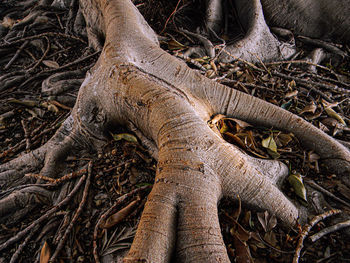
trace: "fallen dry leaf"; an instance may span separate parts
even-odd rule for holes
[[[51,256],[51,251],[49,246],[47,242],[45,240],[45,242],[41,250],[40,255],[40,263],[48,263]]]

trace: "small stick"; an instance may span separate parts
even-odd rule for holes
[[[280,73],[275,71],[272,73],[279,77],[288,78],[294,80],[297,82],[304,84],[309,84],[313,86],[315,86],[326,89],[332,91],[333,91],[335,87],[333,86],[322,83],[309,80],[304,80],[300,78],[286,75],[287,74]],[[349,92],[350,94],[350,91],[348,91]]]
[[[329,89],[330,90],[332,90],[333,87],[324,84],[318,83],[311,81],[302,80],[302,79],[296,77],[285,75],[287,74],[280,73],[276,71],[273,71],[272,74],[281,78],[292,80],[293,80],[298,84],[303,86],[313,91],[318,94],[323,98],[329,102],[333,102],[333,100],[329,98],[329,97],[319,90],[314,88],[313,85],[316,86]]]
[[[163,28],[161,32],[159,33],[162,34],[165,30],[166,29],[168,22],[169,24],[169,21],[173,15],[174,16],[176,14],[178,7],[181,1],[182,0],[178,0],[178,1],[175,8],[168,18],[167,19]]]
[[[53,239],[52,244],[57,246],[57,245],[61,239],[63,234],[63,230],[66,229],[69,224],[70,220],[71,220],[71,216],[72,212],[70,210],[68,213],[67,211],[65,215],[64,216],[63,221],[60,225],[56,232],[55,237]]]
[[[331,198],[346,206],[350,208],[350,204],[344,200],[341,199],[336,196],[332,193],[322,187],[314,182],[313,180],[308,180],[308,179],[304,181],[311,186],[313,188],[321,192]]]
[[[234,84],[246,86],[252,88],[256,88],[266,90],[268,90],[273,91],[270,88],[255,84],[251,83],[247,83],[232,79],[233,80],[225,78],[221,80],[218,82],[224,85],[230,84]]]
[[[235,60],[237,60],[246,64],[254,69],[259,71],[264,72],[265,70],[258,67],[254,65],[254,64],[243,59],[235,56],[228,52],[229,51],[223,50],[222,51],[224,52]]]
[[[60,184],[64,182],[75,178],[78,177],[87,172],[87,169],[85,168],[82,169],[76,172],[72,172],[62,176],[62,177],[55,179],[50,177],[44,176],[40,174],[30,173],[24,175],[26,176],[44,180],[50,182],[52,186]]]
[[[298,36],[298,39],[307,44],[311,44],[316,46],[321,47],[327,50],[328,51],[341,56],[343,58],[348,57],[347,53],[343,51],[339,48],[332,44],[321,40],[316,39],[312,39],[308,37],[304,36]]]
[[[350,227],[350,220],[348,220],[343,222],[342,222],[329,227],[325,228],[317,233],[311,236],[310,239],[313,242],[317,241],[317,240],[326,235],[339,230],[343,228]]]
[[[31,146],[30,141],[30,131],[29,133],[28,128],[26,123],[22,118],[21,123],[24,131],[25,137],[24,135],[26,142],[26,149],[27,151],[30,150]]]
[[[332,70],[324,66],[304,60],[290,60],[288,61],[280,61],[265,63],[265,64],[269,66],[269,65],[273,65],[290,64],[305,64],[312,65],[314,66],[330,72],[338,79],[338,75]]]
[[[53,32],[45,32],[47,33],[37,34],[39,35],[30,36],[22,38],[13,39],[12,42],[7,43],[0,46],[0,48],[10,47],[11,46],[15,44],[20,43],[24,41],[36,39],[41,38],[45,36],[60,37],[70,38],[76,40],[77,40],[84,44],[88,44],[85,41],[78,37],[61,33]]]
[[[44,176],[40,174],[30,173],[25,174],[26,177],[30,177],[34,178],[39,179],[53,183],[55,182],[55,179],[50,177]]]
[[[350,84],[346,83],[342,81],[333,79],[328,77],[325,77],[315,73],[311,73],[307,72],[309,73],[305,73],[306,75],[318,78],[325,81],[331,82],[335,84],[344,86],[348,88],[348,89],[350,88]]]
[[[14,56],[12,58],[4,68],[6,70],[10,67],[17,58],[22,51],[29,42],[28,40],[24,42],[16,52]]]
[[[322,214],[315,216],[309,223],[304,226],[302,231],[301,231],[299,239],[297,243],[297,245],[293,259],[293,263],[298,263],[299,261],[301,251],[303,247],[303,242],[309,233],[312,227],[318,223],[319,221],[323,220],[328,217],[334,215],[341,213],[343,211],[336,209],[332,209]]]
[[[199,34],[191,32],[185,29],[180,29],[182,32],[196,38],[203,44],[204,48],[205,49],[207,54],[208,54],[210,58],[214,58],[215,56],[215,48],[211,41],[203,36]]]
[[[51,257],[49,261],[50,262],[54,262],[56,259],[63,246],[67,239],[68,235],[72,229],[76,221],[79,217],[85,205],[87,198],[89,190],[89,188],[91,180],[92,166],[92,162],[90,161],[88,165],[88,174],[86,182],[83,193],[82,199],[77,210],[76,211],[72,219],[63,236],[58,244],[54,253]]]
[[[40,59],[34,64],[35,65],[26,71],[29,73],[31,72],[34,71],[35,68],[41,63],[48,53],[50,49],[50,45],[51,47],[49,39],[45,36],[44,38],[46,39],[47,43],[47,47],[44,53]]]
[[[14,237],[12,237],[5,242],[0,245],[0,251],[4,250],[5,249],[9,246],[13,244],[24,237],[27,234],[34,228],[46,220],[50,217],[57,211],[67,204],[78,191],[82,184],[86,178],[86,174],[80,178],[80,179],[71,192],[59,203],[44,214],[27,227],[21,231],[17,233]]]

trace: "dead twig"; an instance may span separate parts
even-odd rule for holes
[[[89,59],[100,53],[102,51],[97,51],[85,57],[81,58],[80,58],[70,63],[68,63],[64,65],[54,69],[43,71],[42,71],[23,82],[19,87],[19,88],[23,88],[25,86],[30,82],[36,79],[45,75],[49,75],[53,73],[55,73],[64,69],[66,69],[72,66],[79,64],[84,61]],[[91,66],[87,66],[89,67],[84,67],[83,70],[86,69],[91,68]]]
[[[273,71],[272,74],[278,77],[290,80],[294,80],[296,83],[305,87],[321,96],[324,99],[328,101],[326,102],[330,102],[332,103],[334,101],[321,91],[315,88],[314,86],[320,87],[321,85],[323,88],[327,87],[327,89],[331,89],[331,91],[333,87],[321,83],[317,83],[309,80],[307,81],[296,77],[290,76],[282,73],[276,72],[278,71]]]
[[[319,68],[327,71],[331,73],[338,79],[338,75],[332,70],[324,66],[304,60],[290,60],[288,61],[279,61],[266,63],[264,64],[268,66],[273,65],[291,64],[303,64],[312,65]]]
[[[162,34],[164,32],[167,26],[167,25],[172,17],[174,16],[177,11],[178,8],[181,1],[182,0],[178,0],[178,1],[175,8],[168,18],[167,19],[163,28],[161,32],[159,33]]]
[[[350,227],[350,220],[348,220],[343,222],[342,222],[332,226],[325,228],[317,233],[311,236],[310,239],[313,242],[317,241],[317,240],[326,235],[339,230],[343,228]]]
[[[261,72],[265,72],[265,70],[258,67],[254,65],[254,64],[243,59],[235,56],[230,53],[227,51],[223,49],[222,52],[226,53],[228,55],[235,60],[237,60],[243,63],[256,70]],[[266,63],[265,65],[267,65]]]
[[[57,245],[62,238],[64,229],[66,229],[68,226],[71,219],[72,211],[68,211],[64,216],[63,220],[61,222],[59,227],[56,232],[55,237],[53,239],[52,243],[57,246]]]
[[[39,179],[50,182],[51,184],[49,185],[55,186],[69,180],[76,178],[89,171],[85,168],[82,169],[76,172],[72,172],[65,175],[59,178],[55,179],[50,177],[44,176],[40,174],[30,173],[24,175],[30,177],[31,177]]]
[[[34,71],[35,68],[41,63],[48,53],[50,49],[50,42],[49,38],[45,36],[44,38],[46,39],[47,43],[47,47],[44,53],[40,59],[34,64],[34,66],[27,70],[27,73],[29,73],[33,71]]]
[[[347,202],[339,198],[327,190],[317,184],[312,180],[306,179],[305,182],[311,186],[313,188],[321,192],[327,196],[344,205],[350,208],[350,204]]]
[[[30,150],[31,146],[30,141],[30,131],[29,133],[28,128],[26,123],[22,118],[21,123],[24,131],[24,135],[26,142],[26,149],[27,151]]]
[[[4,68],[6,70],[10,67],[17,58],[22,51],[27,45],[29,42],[29,40],[26,40],[20,47],[16,52],[14,56],[12,58]]]
[[[326,42],[321,40],[315,39],[310,38],[305,36],[298,36],[298,39],[307,44],[309,44],[317,46],[323,48],[328,51],[335,54],[339,55],[343,58],[348,57],[347,53],[343,51],[331,43]]]
[[[87,198],[91,181],[92,166],[92,162],[90,161],[88,165],[88,174],[86,182],[83,193],[83,196],[78,208],[75,213],[72,219],[63,236],[58,244],[54,253],[51,257],[49,261],[50,262],[54,262],[66,241],[69,233],[70,233],[75,223],[79,217],[85,205]]]
[[[293,263],[298,263],[299,261],[301,251],[303,247],[303,242],[309,233],[312,227],[318,223],[319,221],[323,220],[328,217],[334,215],[341,213],[343,211],[336,209],[332,209],[322,214],[315,216],[309,223],[304,226],[302,231],[301,231],[299,239],[297,243],[297,245],[293,259]]]
[[[0,48],[4,48],[11,47],[12,45],[20,43],[24,41],[32,40],[40,38],[47,36],[56,37],[61,37],[68,38],[72,39],[77,40],[86,45],[88,44],[85,41],[78,37],[61,33],[53,32],[47,32],[45,33],[39,34],[37,35],[20,38],[15,39],[8,43],[1,45]]]

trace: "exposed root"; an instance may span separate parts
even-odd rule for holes
[[[83,71],[79,69],[79,70],[63,72],[61,73],[54,74],[42,82],[42,94],[51,96],[53,95],[57,95],[71,89],[75,87],[77,88],[81,85],[83,81],[82,77],[84,76],[84,72]]]
[[[0,201],[0,213],[1,221],[6,220],[11,214],[14,211],[20,210],[24,208],[28,211],[33,209],[37,206],[47,204],[51,202],[51,191],[46,190],[39,186],[31,186],[14,191],[7,196],[2,198]]]
[[[237,1],[235,2],[238,12],[240,20],[243,24],[247,33],[245,37],[225,49],[229,52],[229,53],[236,57],[238,57],[251,62],[267,61],[290,58],[295,52],[295,48],[286,43],[282,44],[272,35],[265,21],[260,1],[255,0],[253,1]],[[222,62],[228,62],[232,61],[232,57],[223,52],[219,58]]]
[[[16,242],[20,240],[36,227],[43,222],[51,217],[55,212],[59,210],[67,204],[78,191],[80,187],[87,177],[85,175],[81,177],[81,178],[70,193],[59,203],[48,211],[43,215],[27,227],[19,232],[13,237],[9,239],[4,243],[0,245],[0,251],[2,251]]]

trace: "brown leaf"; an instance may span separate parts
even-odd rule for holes
[[[318,112],[319,113],[316,112],[315,114],[307,115],[306,114],[305,119],[310,121],[311,120],[317,119],[317,118],[321,116],[322,112],[322,111]]]
[[[51,256],[51,253],[50,248],[47,242],[45,240],[45,242],[41,250],[40,255],[40,263],[48,263]]]
[[[138,196],[138,199],[135,200],[131,202],[125,207],[109,217],[106,221],[101,227],[107,229],[119,223],[123,220],[134,211],[135,208],[138,204],[140,200]]]
[[[254,262],[250,252],[249,246],[243,241],[238,238],[238,237],[235,236],[233,237],[235,250],[236,254],[236,258],[235,259],[237,263],[252,263]]]
[[[244,128],[251,127],[252,125],[244,121],[238,119],[232,118],[225,118],[225,119],[233,121],[240,127],[244,129]]]
[[[265,233],[264,238],[265,241],[272,246],[275,247],[277,243],[277,239],[275,233],[272,231],[268,231],[270,232]]]
[[[298,93],[298,91],[296,90],[289,92],[285,95],[285,98],[290,98],[296,96]]]
[[[236,220],[238,220],[239,217],[241,213],[241,200],[239,196],[239,195],[237,196],[238,202],[238,208],[234,210],[233,214],[233,218]]]
[[[231,235],[234,236],[238,237],[241,241],[245,241],[244,242],[249,240],[251,236],[251,233],[245,229],[244,228],[241,224],[239,224],[237,220],[229,216],[233,224],[233,226],[230,230]]]
[[[185,46],[176,40],[174,39],[170,39],[172,40],[169,40],[167,44],[168,44],[168,49],[171,50],[182,50],[186,48],[186,46]]]
[[[42,63],[46,66],[51,68],[55,68],[56,69],[60,67],[58,63],[54,61],[50,60],[43,60]]]
[[[296,82],[293,80],[289,82],[288,85],[289,88],[295,88],[296,86]]]
[[[284,146],[289,145],[287,144],[293,140],[293,136],[290,132],[290,134],[280,133],[277,138],[279,142],[279,144],[280,142],[282,146]]]
[[[270,215],[268,211],[264,211],[266,212],[257,213],[257,216],[259,221],[263,228],[265,232],[268,232],[272,230],[277,224],[277,219],[275,215]]]
[[[225,115],[219,114],[218,114],[214,116],[208,123],[210,127],[213,127],[213,125],[217,125],[218,122],[224,118],[225,118]]]
[[[13,26],[16,22],[15,20],[7,16],[5,17],[4,18],[1,24],[6,28],[12,28]]]
[[[345,197],[350,200],[350,188],[349,188],[345,185],[341,183],[338,183],[337,188],[338,186],[338,192]]]
[[[336,127],[339,122],[336,119],[328,117],[329,118],[326,118],[321,121],[323,125],[327,126],[328,127]]]
[[[246,149],[244,142],[236,135],[232,133],[228,132],[225,132],[224,135],[230,138],[234,143],[238,144],[241,148]]]
[[[346,125],[346,124],[342,117],[331,108],[329,107],[330,108],[325,108],[325,110],[328,116],[337,120],[344,125]]]
[[[20,100],[14,99],[10,99],[6,102],[11,103],[13,103],[18,104],[29,107],[34,107],[38,105],[38,102],[37,101],[29,100]]]
[[[311,114],[315,113],[316,109],[317,109],[317,105],[313,104],[315,103],[310,103],[312,104],[307,105],[303,108],[299,114],[302,115],[300,114],[307,113],[313,113]]]

